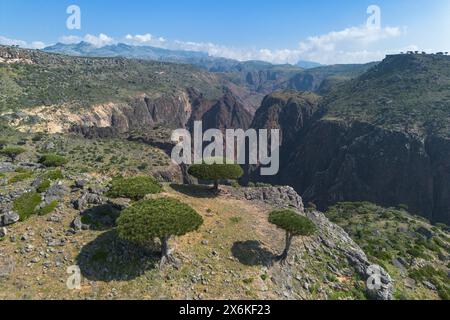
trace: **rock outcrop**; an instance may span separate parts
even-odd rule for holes
[[[377,300],[393,300],[393,283],[391,278],[387,272],[381,267],[370,262],[364,252],[350,237],[342,228],[331,222],[327,219],[323,213],[316,211],[304,210],[302,198],[290,187],[263,187],[261,188],[242,188],[231,191],[236,198],[244,198],[249,201],[263,202],[274,208],[292,208],[296,210],[301,214],[306,216],[313,221],[319,230],[313,241],[324,246],[329,250],[337,250],[346,256],[348,261],[358,273],[362,277],[368,281],[367,292],[368,296]]]
[[[283,187],[272,187],[250,188],[245,188],[233,189],[233,193],[239,198],[243,198],[249,201],[260,201],[265,202],[276,207],[281,207],[292,208],[300,212],[304,212],[304,208],[302,198],[298,194],[292,187],[285,186]]]

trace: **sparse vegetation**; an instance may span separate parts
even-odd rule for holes
[[[400,268],[408,272],[410,277],[417,281],[417,285],[424,291],[422,281],[429,281],[437,287],[439,296],[444,299],[450,284],[444,270],[448,268],[439,257],[448,250],[448,241],[444,230],[434,228],[424,219],[408,214],[404,205],[398,208],[383,208],[369,202],[344,202],[329,208],[326,214],[332,221],[343,227],[348,234],[357,242],[368,256],[370,260],[385,267],[396,280],[396,295],[398,299],[411,299],[418,298],[417,291],[405,286],[403,278],[398,275]],[[424,259],[429,266],[423,268],[411,268],[410,263],[415,259]]]
[[[33,172],[30,170],[16,170],[16,172],[8,181],[9,184],[12,184],[29,179],[31,179],[33,176]]]

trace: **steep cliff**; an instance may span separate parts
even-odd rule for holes
[[[315,114],[301,130],[292,129],[289,119],[280,119],[270,111],[277,106],[277,102],[266,98],[274,106],[261,108],[256,118],[266,118],[295,135],[295,141],[281,148],[281,170],[277,176],[265,179],[272,183],[292,185],[308,201],[314,202],[322,209],[340,201],[371,201],[386,206],[407,205],[411,212],[424,216],[434,222],[450,222],[449,188],[450,184],[450,106],[448,102],[450,78],[450,58],[445,56],[411,55],[388,56],[384,61],[356,79],[345,83],[325,96]],[[255,127],[271,127],[270,121],[254,123]]]

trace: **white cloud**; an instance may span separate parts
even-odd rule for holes
[[[46,44],[44,42],[40,41],[35,41],[31,43],[30,48],[33,49],[42,49],[46,47]]]
[[[87,34],[83,37],[76,36],[72,35],[67,36],[63,36],[59,38],[59,42],[66,44],[74,44],[78,43],[82,41],[89,43],[98,48],[116,43],[115,39],[105,34],[101,33],[98,36],[89,34]]]
[[[64,44],[73,44],[78,43],[84,40],[81,37],[77,36],[69,35],[71,36],[63,36],[59,38],[59,42],[63,43]]]
[[[29,43],[25,41],[21,40],[13,39],[7,38],[9,37],[0,36],[0,44],[9,46],[16,45],[23,48],[36,49],[41,49],[47,46],[44,43],[40,41],[36,41]]]
[[[306,60],[312,60],[327,64],[334,63],[362,63],[382,59],[389,51],[387,48],[383,50],[382,49],[374,50],[370,48],[375,44],[378,44],[377,47],[382,48],[381,41],[399,37],[406,33],[406,28],[401,29],[397,27],[371,28],[365,27],[354,27],[345,29],[341,31],[334,31],[324,35],[319,36],[309,37],[306,41],[300,42],[297,52],[299,57]]]
[[[321,35],[309,37],[301,42],[294,48],[289,49],[247,48],[230,47],[209,42],[169,41],[162,37],[155,36],[149,33],[141,34],[128,34],[119,41],[132,45],[145,45],[165,48],[175,50],[184,50],[205,52],[212,56],[234,59],[242,61],[249,60],[261,60],[276,63],[295,63],[301,60],[315,61],[325,64],[348,63],[363,63],[383,59],[386,54],[398,52],[403,50],[395,50],[389,42],[406,34],[406,28],[393,27],[375,28],[362,26],[346,28],[340,31],[334,31]],[[84,41],[98,47],[114,44],[120,42],[101,32],[99,35],[88,34],[82,37],[78,36],[62,36],[59,41],[66,44]],[[46,46],[43,42],[37,41],[30,43],[20,40],[15,40],[0,36],[0,44],[17,45],[22,47],[40,49]]]
[[[401,29],[397,27],[373,28],[369,28],[365,26],[348,28],[340,31],[335,31],[319,36],[310,37],[298,44],[297,48],[291,49],[275,49],[275,50],[264,48],[260,49],[236,48],[219,45],[211,43],[176,41],[167,44],[167,48],[174,49],[208,52],[211,56],[221,57],[239,60],[261,60],[276,63],[290,63],[294,64],[300,60],[308,60],[320,62],[325,64],[346,63],[362,63],[382,59],[388,53],[392,53],[388,50],[374,50],[370,48],[375,44],[378,44],[383,41],[399,37],[406,33],[406,28]],[[396,52],[399,50],[395,50],[391,52]]]
[[[361,26],[347,28],[340,31],[333,31],[326,34],[310,37],[299,43],[296,48],[289,49],[245,48],[230,47],[208,42],[176,41],[168,41],[164,38],[155,36],[149,33],[132,35],[127,34],[122,41],[131,45],[145,45],[165,48],[175,50],[184,50],[205,52],[214,57],[221,57],[243,61],[248,60],[261,60],[276,63],[289,63],[294,64],[301,60],[315,61],[325,64],[348,63],[363,63],[383,59],[386,54],[400,51],[401,50],[388,51],[389,45],[383,45],[383,41],[389,41],[406,34],[406,28],[393,27],[375,28]],[[99,47],[117,42],[103,33],[97,36],[87,35],[82,38],[74,36],[64,37],[60,40],[65,43],[74,43],[83,40]]]
[[[108,45],[110,45],[116,43],[115,39],[106,35],[106,34],[101,33],[97,36],[89,34],[88,34],[84,37],[84,41],[85,41],[95,46],[96,47],[102,47]]]
[[[128,44],[137,45],[146,45],[153,46],[162,47],[166,44],[166,39],[162,37],[156,37],[152,35],[149,33],[141,35],[138,34],[136,35],[127,34],[125,38],[125,42]]]

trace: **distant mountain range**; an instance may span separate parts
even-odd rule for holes
[[[75,56],[98,57],[120,57],[149,60],[169,62],[193,64],[199,66],[212,72],[223,72],[236,71],[236,69],[242,62],[236,60],[210,56],[208,53],[204,52],[180,50],[172,50],[148,46],[135,46],[122,43],[101,47],[97,47],[85,41],[74,44],[68,44],[58,43],[52,46],[47,47],[42,50],[48,53],[57,53]],[[317,62],[303,61],[299,61],[295,66],[299,67],[303,69],[308,69],[323,66]],[[267,67],[273,65],[269,63],[261,61],[247,61],[249,62]]]
[[[121,43],[113,45],[109,45],[102,47],[97,47],[87,42],[81,42],[76,44],[66,44],[58,43],[52,46],[43,49],[43,51],[50,53],[57,53],[75,56],[100,57],[121,57],[141,59],[167,61],[182,61],[190,59],[204,59],[210,57],[207,53],[191,51],[177,50],[171,50],[148,46],[134,46]]]
[[[304,69],[310,69],[318,67],[325,66],[321,64],[316,62],[306,61],[302,61],[302,60],[298,62],[297,62],[296,66],[297,66]]]

